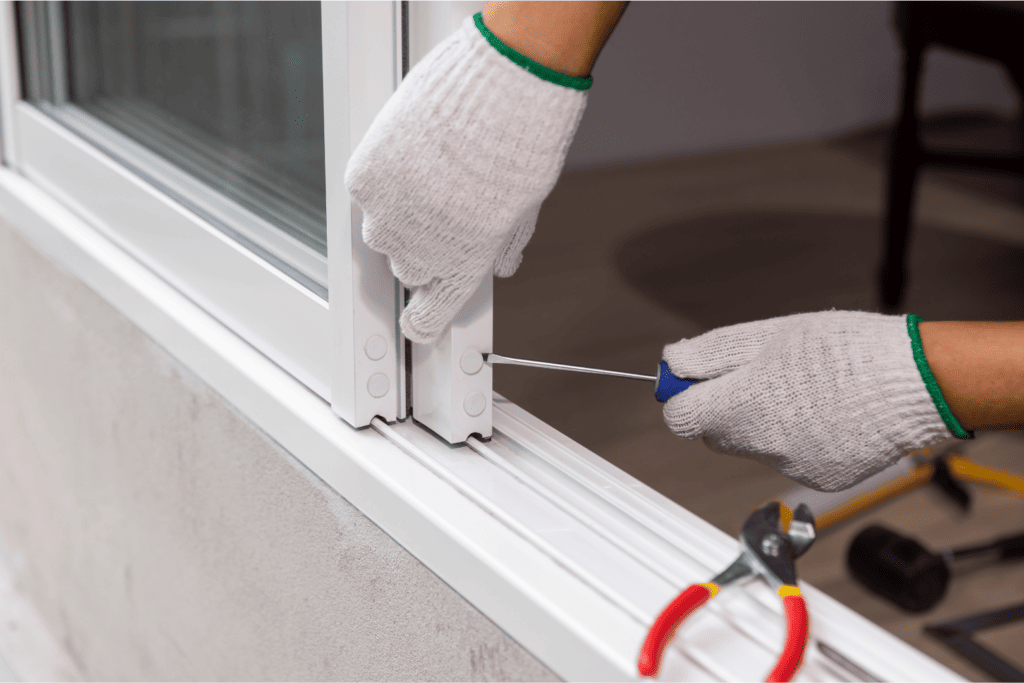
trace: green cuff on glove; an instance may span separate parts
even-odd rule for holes
[[[929,366],[922,347],[918,326],[922,318],[916,315],[907,315],[907,327],[911,342],[913,356],[928,391],[943,421],[952,434],[960,439],[972,439],[973,435],[963,428],[948,405]]]
[[[482,13],[477,13],[474,17],[475,24],[483,36],[495,49],[518,65],[542,79],[562,86],[584,91],[590,88],[593,82],[592,77],[580,78],[563,74],[538,63],[514,50],[494,35],[484,24],[482,18]]]

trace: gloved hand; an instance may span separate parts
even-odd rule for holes
[[[946,404],[925,360],[917,330],[918,316],[890,316],[872,313],[834,310],[781,317],[719,328],[694,338],[665,346],[663,357],[677,377],[709,380],[696,384],[669,400],[664,407],[664,419],[675,434],[686,439],[701,437],[711,450],[757,459],[814,489],[830,492],[847,488],[894,463],[902,456],[950,438],[970,438]]]
[[[400,321],[407,338],[423,344],[440,336],[488,272],[505,278],[515,272],[521,260],[521,252],[532,235],[541,204],[553,189],[585,108],[590,78],[576,78],[557,73],[511,50],[486,29],[479,14],[465,19],[459,30],[428,53],[409,73],[383,108],[349,160],[344,182],[363,213],[363,239],[369,247],[388,256],[394,276],[415,291]]]

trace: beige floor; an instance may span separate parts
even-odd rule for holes
[[[515,277],[496,282],[496,353],[642,372],[653,370],[664,344],[717,326],[794,312],[839,308],[872,309],[884,186],[884,131],[866,130],[842,138],[565,174],[542,210],[537,232]],[[679,441],[668,431],[648,385],[628,381],[503,366],[494,372],[496,390],[669,497],[733,535],[753,507],[793,486],[789,481],[758,463],[710,452],[699,442]],[[999,179],[928,172],[921,187],[907,310],[929,319],[1024,319],[1024,195],[1019,184]],[[876,518],[936,549],[1024,529],[1024,500],[975,486],[975,509],[965,517],[932,490],[920,490],[826,534],[799,564],[799,575],[967,676],[981,680],[984,674],[921,633],[921,624],[1019,601],[1024,593],[1024,564],[988,568],[954,580],[945,601],[924,616],[903,614],[849,579],[843,564],[850,537]],[[928,136],[948,144],[998,147],[1008,143],[1010,126],[987,118],[960,118],[935,121]],[[1024,472],[1024,439],[1017,433],[982,435],[965,450],[980,460]],[[1001,629],[982,639],[1024,664],[1019,650],[1024,624]]]

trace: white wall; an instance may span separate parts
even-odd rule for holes
[[[892,3],[878,2],[632,2],[595,65],[588,109],[567,160],[567,169],[589,167],[766,144],[830,134],[886,120],[895,115],[899,68],[897,45],[891,23]],[[928,111],[965,106],[983,106],[1004,112],[1015,112],[1018,96],[1000,66],[940,53],[929,57],[923,104]]]

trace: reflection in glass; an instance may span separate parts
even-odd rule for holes
[[[63,11],[68,39],[68,92],[70,101],[277,226],[312,249],[326,255],[323,93],[320,11],[318,2],[67,2]]]

